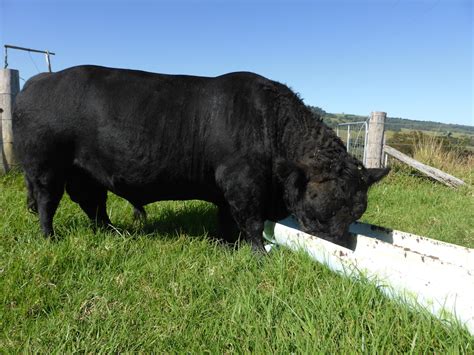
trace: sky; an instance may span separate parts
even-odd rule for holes
[[[153,1],[111,0],[0,0],[0,43],[52,51],[56,53],[52,58],[53,72],[80,64],[92,64],[167,73],[215,76],[234,71],[251,71],[286,84],[301,95],[306,104],[320,107],[328,112],[368,115],[373,111],[386,111],[388,116],[469,125],[474,125],[473,94],[473,2],[469,0],[344,0],[325,1],[255,0],[202,0]],[[8,67],[20,70],[22,80],[47,69],[43,55],[8,50]]]

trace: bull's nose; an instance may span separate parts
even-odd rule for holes
[[[351,244],[351,237],[348,231],[348,228],[335,227],[326,229],[320,228],[324,226],[308,226],[300,222],[301,229],[306,233],[339,245],[349,248]]]
[[[348,230],[346,230],[336,238],[335,243],[346,248],[353,250],[355,250],[357,240],[356,239]]]
[[[357,240],[353,235],[348,232],[348,230],[344,230],[338,233],[330,233],[321,231],[313,230],[315,229],[306,230],[302,228],[304,232],[325,240],[343,247],[353,250],[355,250]]]
[[[335,243],[337,243],[338,237],[331,233],[325,231],[317,230],[311,230],[306,232],[306,233],[310,234],[322,239]]]

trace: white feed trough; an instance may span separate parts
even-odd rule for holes
[[[399,231],[392,230],[358,222],[352,224],[349,229],[353,236],[351,250],[300,231],[294,219],[288,218],[277,223],[266,222],[264,235],[267,240],[271,240],[276,244],[288,247],[293,250],[303,249],[315,260],[324,264],[334,271],[353,277],[358,277],[361,273],[374,282],[388,296],[424,308],[440,319],[449,321],[454,318],[467,327],[468,331],[474,335],[474,249],[467,248]],[[271,249],[272,245],[267,245],[267,250]]]

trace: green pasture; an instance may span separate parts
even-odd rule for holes
[[[443,323],[424,312],[412,309],[385,298],[377,288],[366,281],[357,282],[337,275],[302,254],[278,249],[265,256],[255,256],[246,244],[235,250],[214,241],[216,208],[209,204],[197,201],[156,203],[147,207],[148,221],[142,224],[133,221],[131,205],[110,194],[108,209],[117,230],[93,233],[85,216],[65,195],[55,218],[57,240],[44,239],[40,234],[37,217],[27,212],[22,177],[18,172],[0,178],[0,353],[31,352],[133,352],[138,351],[204,353],[240,353],[245,352],[268,353],[388,353],[399,352],[422,353],[474,353],[474,338],[458,325]],[[419,234],[474,248],[474,200],[472,187],[454,190],[402,171],[396,171],[370,191],[369,208],[363,217],[364,221]]]

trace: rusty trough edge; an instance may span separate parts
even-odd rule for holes
[[[301,231],[293,219],[288,218],[277,223],[266,221],[264,235],[266,239],[273,240],[275,244],[287,247],[293,250],[303,250],[309,254],[311,258],[327,266],[334,271],[353,278],[365,277],[378,286],[381,291],[389,297],[400,301],[411,306],[423,308],[441,320],[449,322],[456,321],[465,326],[470,333],[474,336],[474,304],[473,300],[474,290],[474,270],[473,266],[474,250],[407,233],[357,222],[350,227],[354,240],[353,250],[345,248]]]

